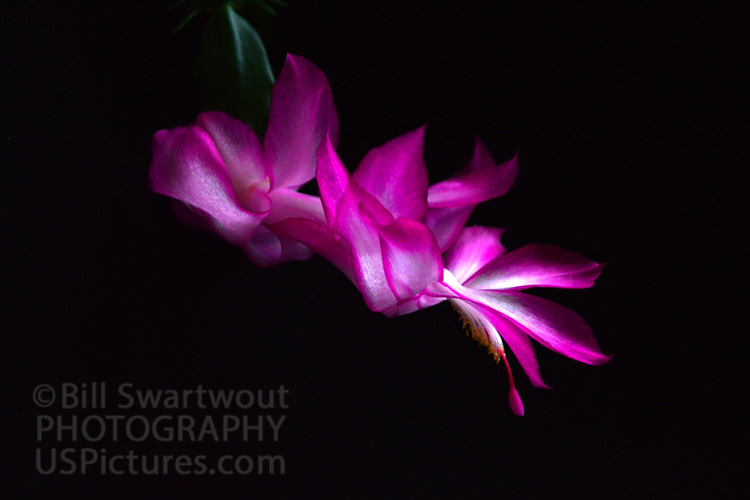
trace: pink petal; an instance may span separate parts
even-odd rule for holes
[[[329,227],[349,244],[355,281],[369,307],[376,311],[382,311],[391,307],[401,299],[408,299],[434,281],[440,279],[442,268],[439,248],[430,230],[420,223],[404,218],[396,220],[377,198],[361,187],[351,178],[335,152],[330,141],[326,137],[318,149],[317,177],[325,216]]]
[[[261,146],[251,127],[243,122],[221,112],[212,111],[201,113],[195,123],[210,135],[226,167],[236,192],[240,191],[253,184],[263,183],[270,174],[264,162]]]
[[[474,204],[467,207],[439,208],[432,208],[428,207],[426,214],[425,223],[431,230],[434,234],[443,252],[447,251],[454,243],[456,239],[465,225],[474,208]]]
[[[551,301],[523,293],[488,291],[473,291],[465,296],[470,300],[487,305],[510,319],[519,327],[544,346],[573,359],[589,364],[600,365],[609,360],[601,351],[590,329],[583,319],[572,311]]]
[[[241,245],[249,240],[265,213],[252,213],[241,208],[235,195],[229,174],[213,141],[208,134],[197,126],[190,126],[167,130],[163,130],[156,133],[153,140],[153,159],[149,174],[151,190],[166,195],[186,203],[208,215],[215,230],[223,237],[232,243]]]
[[[249,258],[257,265],[263,267],[267,267],[277,263],[281,256],[282,251],[280,238],[274,234],[269,230],[261,226],[256,232],[251,240],[244,248]]]
[[[517,174],[517,156],[504,164],[496,166],[488,149],[481,141],[477,139],[473,156],[466,166],[452,178],[432,186],[428,189],[428,208],[426,216],[426,223],[434,233],[443,252],[449,249],[466,223],[476,204],[503,194],[510,188]]]
[[[324,223],[304,218],[288,218],[269,227],[277,234],[294,239],[305,245],[333,264],[347,276],[350,280],[356,284],[356,280],[352,264],[351,251],[348,244],[341,238],[335,235]]]
[[[367,220],[368,224],[372,224],[378,227],[389,225],[395,222],[394,216],[372,195],[360,187],[352,180],[349,187],[356,199],[358,200],[360,213]]]
[[[535,244],[525,246],[501,256],[486,265],[467,282],[466,286],[476,289],[495,290],[520,290],[532,287],[584,288],[594,286],[594,281],[600,274],[604,266],[590,260],[579,254],[567,251],[551,245]]]
[[[440,250],[434,237],[430,230],[421,223],[407,219],[401,218],[390,224],[379,228],[382,255],[385,273],[392,291],[399,300],[403,300],[413,297],[434,282],[442,280],[443,274],[443,268]]]
[[[288,55],[282,70],[272,90],[271,98],[269,124],[264,143],[267,163],[272,168],[274,175],[274,189],[287,187],[295,189],[315,177],[316,161],[316,150],[327,132],[333,144],[337,144],[338,132],[338,119],[328,82],[324,74],[310,62],[300,56]]]
[[[473,205],[499,196],[507,192],[513,183],[518,173],[517,155],[507,162],[496,166],[487,162],[488,152],[483,144],[478,141],[472,160],[465,170],[455,177],[431,186],[428,192],[428,203],[431,208],[448,207],[455,207]]]
[[[349,175],[345,167],[336,153],[330,140],[326,137],[321,143],[317,155],[317,179],[325,216],[329,226],[333,227],[336,223],[337,210],[343,198],[347,193],[355,199],[359,210],[376,225],[383,225],[392,223],[395,219],[386,208],[372,195],[360,187]]]
[[[270,199],[272,203],[272,209],[264,221],[264,224],[269,225],[291,217],[295,217],[306,218],[316,220],[324,223],[326,221],[320,197],[309,195],[288,189],[273,190],[270,194]]]
[[[396,218],[406,218],[419,221],[423,220],[427,206],[427,191],[428,185],[427,172],[423,159],[424,125],[418,129],[396,138],[379,147],[373,149],[366,155],[353,175],[356,182],[365,190],[375,197]]]
[[[316,175],[325,216],[330,226],[334,226],[336,219],[336,211],[344,195],[349,189],[350,177],[345,167],[336,153],[330,139],[327,135],[321,143],[317,151],[317,171]]]
[[[431,307],[446,300],[446,297],[437,297],[429,295],[425,293],[421,293],[414,297],[400,302],[388,309],[382,311],[385,315],[392,318],[414,312]]]
[[[393,218],[374,197],[362,189],[352,180],[335,151],[330,140],[326,137],[318,149],[317,178],[323,207],[328,224],[334,233],[342,237],[350,246],[355,282],[362,293],[366,303],[372,310],[381,311],[398,302],[388,283],[384,268],[378,226],[393,222]]]
[[[572,311],[550,301],[524,293],[503,291],[475,290],[459,284],[450,271],[446,271],[442,282],[433,285],[426,291],[430,295],[441,297],[464,299],[486,309],[491,309],[504,316],[529,335],[543,345],[570,358],[590,364],[600,365],[608,361],[610,357],[603,355],[591,331],[582,318]]]
[[[309,259],[313,254],[311,250],[300,242],[286,236],[274,234],[273,232],[264,226],[259,226],[256,231],[251,240],[244,248],[247,255],[255,264],[262,267],[266,267],[289,261]]]
[[[400,302],[382,311],[383,314],[390,318],[394,318],[405,314],[409,314],[418,310],[419,310],[418,303],[419,298],[415,297]]]
[[[349,189],[343,196],[336,210],[336,216],[333,231],[347,241],[351,249],[352,255],[352,265],[357,285],[360,290],[367,305],[374,311],[381,311],[390,307],[398,301],[391,289],[384,268],[383,255],[381,249],[381,239],[376,224],[368,218],[363,217],[359,209],[360,203],[353,189]]]
[[[236,192],[236,197],[239,204],[243,209],[251,212],[268,214],[272,207],[271,200],[267,193],[267,187],[260,186],[253,184],[240,191]]]
[[[444,256],[445,267],[451,271],[459,283],[463,283],[484,266],[496,259],[506,251],[500,242],[501,234],[505,230],[478,226],[464,228],[451,248]]]
[[[514,324],[492,309],[480,305],[479,308],[495,328],[518,360],[533,385],[539,388],[551,388],[544,383],[541,375],[533,346],[528,335]]]
[[[279,263],[284,262],[306,260],[310,259],[314,254],[310,248],[295,240],[284,236],[279,236],[282,247],[282,251]]]
[[[469,173],[491,168],[495,167],[495,163],[489,148],[477,137],[475,140],[475,145],[472,157],[464,168],[458,172],[454,177],[462,176]]]

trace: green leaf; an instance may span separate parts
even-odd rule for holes
[[[262,137],[267,127],[271,90],[274,78],[263,43],[254,28],[227,4],[214,11],[204,30],[199,49],[198,64],[198,74],[205,97],[205,109],[222,111],[250,124],[255,132]]]

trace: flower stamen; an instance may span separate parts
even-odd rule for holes
[[[503,362],[509,383],[509,392],[508,396],[509,404],[513,413],[518,416],[524,416],[524,408],[520,396],[517,391],[511,369],[507,359],[502,341],[498,338],[500,343],[496,344],[492,343],[486,328],[482,322],[473,317],[470,313],[452,303],[452,307],[457,311],[462,321],[462,325],[467,335],[472,337],[479,343],[487,347],[489,352],[495,359],[496,363]]]
[[[481,345],[485,346],[487,349],[489,354],[492,355],[496,363],[499,363],[501,356],[504,356],[504,347],[500,344],[499,349],[502,354],[498,354],[498,349],[493,345],[487,332],[483,324],[466,312],[452,303],[451,304],[452,308],[457,311],[462,322],[462,326],[467,336],[471,337]]]
[[[509,403],[512,411],[516,416],[524,416],[524,409],[521,398],[516,389],[512,372],[504,352],[503,350],[499,349],[497,351],[502,358],[505,367],[509,382]]]

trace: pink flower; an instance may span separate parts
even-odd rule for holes
[[[335,152],[332,143],[326,138],[318,150],[317,178],[326,220],[293,217],[270,226],[277,233],[302,242],[333,263],[355,283],[370,309],[392,315],[398,314],[400,306],[432,284],[442,279],[441,244],[447,247],[455,238],[476,204],[504,193],[512,183],[517,171],[515,159],[496,167],[483,144],[478,142],[474,155],[468,166],[455,177],[428,188],[427,172],[423,160],[424,126],[370,150],[351,177]]]
[[[328,83],[323,73],[303,57],[288,55],[279,77],[272,89],[268,130],[262,144],[249,125],[220,112],[207,112],[199,115],[194,125],[156,132],[153,142],[153,160],[150,171],[150,186],[155,192],[169,196],[181,202],[175,205],[178,216],[185,221],[215,232],[231,243],[240,246],[255,263],[266,267],[283,261],[309,258],[311,251],[294,239],[274,234],[267,226],[290,216],[323,220],[324,214],[319,198],[300,193],[296,190],[315,176],[317,147],[327,132],[333,145],[338,136],[338,120]]]
[[[487,347],[496,358],[503,360],[509,377],[510,389],[509,402],[515,414],[523,415],[523,406],[514,385],[513,378],[505,356],[504,341],[508,344],[531,381],[536,387],[547,387],[542,380],[530,337],[548,348],[575,360],[594,365],[604,364],[609,358],[602,353],[588,325],[574,312],[547,300],[519,291],[534,287],[583,288],[592,287],[604,266],[591,261],[580,255],[549,245],[528,245],[507,253],[499,241],[502,230],[482,227],[470,227],[463,230],[453,246],[444,256],[445,268],[443,280],[432,285],[416,300],[423,307],[448,299],[461,315],[474,338]]]
[[[273,231],[299,240],[333,263],[355,283],[370,308],[392,316],[405,314],[449,300],[460,313],[474,338],[487,346],[496,359],[504,361],[510,383],[509,405],[516,414],[523,415],[523,407],[504,353],[506,342],[535,386],[546,387],[541,377],[530,338],[566,356],[590,364],[601,364],[610,359],[602,354],[588,326],[573,312],[552,302],[518,291],[533,287],[585,288],[591,286],[604,267],[579,255],[546,245],[528,245],[507,254],[500,242],[501,230],[481,227],[463,227],[475,204],[507,192],[517,173],[517,159],[496,166],[485,146],[478,141],[470,164],[453,178],[428,188],[425,168],[422,159],[423,127],[370,151],[352,176],[348,174],[329,141],[325,140],[319,148],[317,176],[326,220],[290,218],[273,225]]]
[[[431,231],[422,223],[427,209],[427,175],[422,159],[423,127],[370,151],[351,177],[334,150],[332,142],[326,137],[318,150],[317,177],[325,217],[323,221],[306,218],[290,218],[272,226],[274,231],[300,241],[328,259],[348,276],[360,290],[368,306],[374,311],[382,311],[414,295],[442,277],[442,263],[439,247]]]
[[[530,339],[570,358],[590,364],[607,362],[587,324],[575,313],[559,305],[520,291],[534,287],[583,288],[592,286],[604,267],[576,254],[549,245],[529,245],[507,253],[500,242],[501,230],[481,227],[464,227],[475,205],[506,193],[518,173],[517,157],[497,166],[487,148],[478,139],[470,163],[452,178],[429,187],[423,156],[424,126],[370,151],[350,176],[334,149],[338,132],[338,121],[329,86],[323,73],[305,59],[289,55],[272,91],[269,124],[263,144],[248,125],[220,112],[199,114],[195,125],[160,131],[154,136],[150,181],[152,190],[176,199],[177,214],[185,221],[213,231],[232,243],[242,247],[253,261],[264,266],[311,256],[311,249],[333,263],[357,286],[369,308],[395,317],[449,300],[459,312],[473,337],[488,347],[497,360],[503,360],[510,381],[510,406],[520,416],[524,412],[505,354],[505,342],[514,353],[534,386],[545,388]],[[316,176],[321,198],[299,193],[296,189]]]

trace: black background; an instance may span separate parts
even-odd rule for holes
[[[483,139],[499,162],[520,150],[521,172],[508,195],[480,206],[470,222],[508,228],[506,247],[546,241],[609,264],[592,290],[539,292],[581,313],[612,360],[602,368],[583,365],[538,348],[541,370],[552,391],[534,390],[516,364],[512,364],[527,415],[519,419],[508,411],[504,370],[462,333],[457,315],[446,304],[394,320],[369,312],[353,286],[321,258],[260,270],[218,237],[179,224],[165,200],[145,187],[154,131],[188,123],[200,112],[201,95],[192,74],[203,17],[173,36],[177,18],[161,1],[140,8],[123,1],[84,6],[40,1],[3,13],[2,174],[3,313],[3,483],[12,498],[546,498],[726,498],[741,494],[734,475],[743,468],[743,435],[737,430],[745,415],[734,404],[745,397],[742,365],[731,362],[747,327],[728,316],[744,299],[739,261],[742,237],[740,164],[748,164],[739,142],[749,132],[739,122],[748,104],[732,99],[742,91],[738,10],[601,4],[596,7],[524,2],[456,2],[443,9],[414,2],[372,2],[293,2],[268,29],[270,60],[277,74],[287,51],[307,57],[328,75],[341,121],[340,155],[352,170],[369,149],[427,122],[426,160],[432,183],[448,176],[468,159],[475,134]],[[279,443],[134,444],[140,453],[283,454],[288,468],[284,476],[43,476],[34,471],[35,419],[42,412],[30,399],[38,383],[129,382],[143,388],[290,389],[289,407]],[[109,443],[111,454],[128,446]]]

